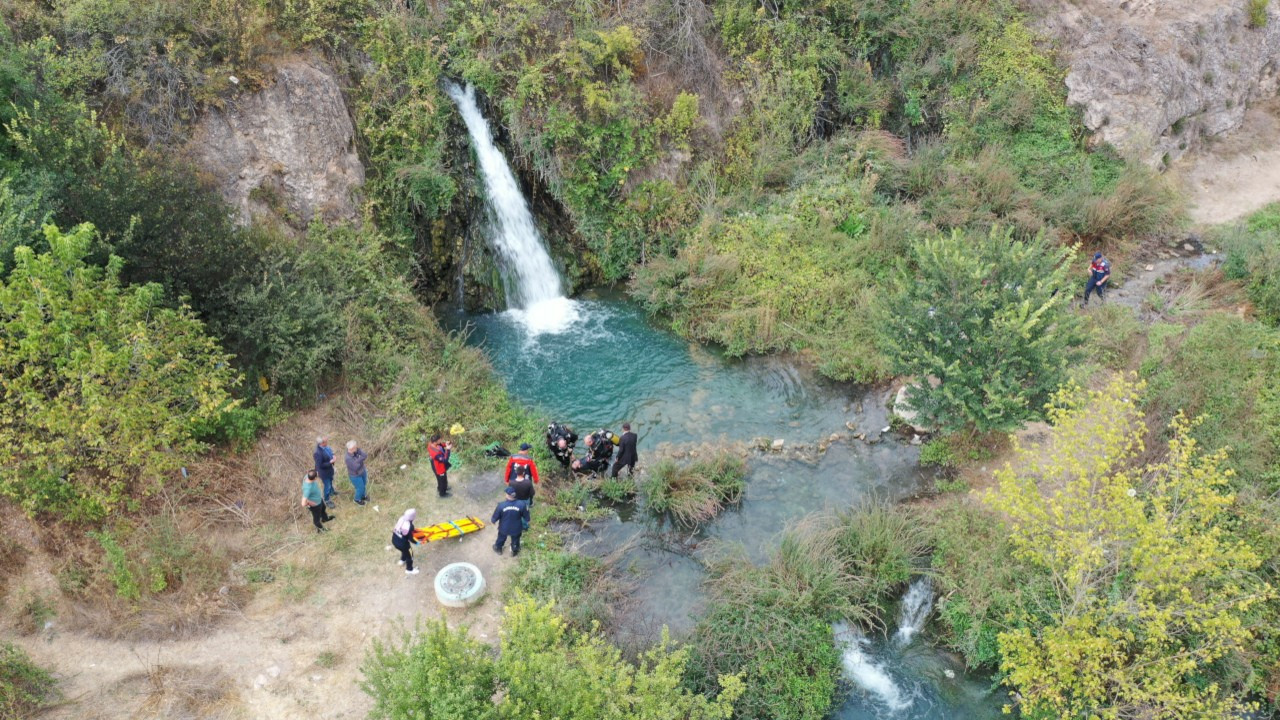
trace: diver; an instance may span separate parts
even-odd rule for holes
[[[546,436],[546,443],[549,451],[564,467],[569,468],[573,461],[573,454],[578,437],[571,427],[559,422],[554,422],[548,425]]]
[[[584,441],[586,445],[586,453],[583,458],[575,459],[572,463],[572,469],[579,474],[592,474],[605,472],[613,456],[614,449],[618,439],[611,431],[601,429],[587,436]]]

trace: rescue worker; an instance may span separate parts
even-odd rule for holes
[[[546,444],[553,457],[564,467],[568,468],[573,460],[573,453],[578,437],[571,427],[559,422],[549,423],[546,438]]]
[[[526,525],[530,520],[530,514],[526,503],[514,499],[515,491],[514,487],[508,486],[505,491],[506,499],[497,505],[490,521],[496,524],[498,533],[497,540],[493,546],[494,552],[502,556],[505,543],[510,537],[513,557],[518,556],[520,549],[520,539]]]
[[[520,465],[515,467],[515,475],[509,486],[515,491],[515,499],[521,501],[526,501],[531,507],[535,492],[534,484],[529,474],[526,466]]]
[[[444,498],[449,496],[447,472],[451,466],[450,457],[453,446],[452,442],[442,442],[439,433],[431,437],[428,448],[432,469],[437,481],[437,489],[439,497]]]
[[[606,430],[599,430],[587,436],[584,440],[586,447],[586,454],[581,458],[575,459],[572,464],[572,468],[576,473],[583,474],[601,473],[607,470],[613,454],[613,444],[610,433]]]
[[[620,470],[626,466],[629,476],[634,474],[634,467],[638,459],[637,448],[638,436],[631,429],[630,424],[624,422],[622,426],[624,432],[621,437],[617,457],[611,472],[612,478],[617,478]]]
[[[536,464],[530,455],[531,445],[527,443],[521,443],[519,452],[509,457],[504,474],[504,481],[508,484],[510,484],[515,475],[515,468],[520,467],[526,468],[534,483],[540,482]]]
[[[416,517],[416,509],[407,509],[394,527],[392,537],[392,545],[401,552],[399,563],[405,565],[405,571],[407,575],[417,575],[420,571],[414,568],[413,560],[410,550],[410,545],[419,543],[413,536],[415,529],[413,521]]]
[[[1104,300],[1104,288],[1110,276],[1110,263],[1100,252],[1095,254],[1089,268],[1089,279],[1087,283],[1082,306],[1087,306],[1092,292],[1096,292],[1100,302]]]

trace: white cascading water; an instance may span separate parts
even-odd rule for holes
[[[911,583],[901,602],[899,627],[895,635],[895,642],[900,646],[908,645],[924,626],[932,609],[934,594],[932,579],[926,576],[921,576]]]
[[[912,700],[904,698],[902,690],[882,665],[873,661],[867,654],[868,640],[861,632],[843,623],[836,623],[833,627],[837,644],[842,653],[842,663],[847,678],[872,696],[891,712],[896,712],[912,706]]]
[[[499,255],[499,265],[510,310],[532,335],[560,332],[568,328],[576,313],[573,301],[564,295],[560,277],[551,259],[514,175],[501,151],[494,142],[490,128],[476,102],[474,89],[470,84],[463,88],[448,82],[444,89],[454,101],[470,134],[494,221],[491,233],[493,247]]]

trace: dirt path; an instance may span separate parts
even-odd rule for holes
[[[271,718],[276,719],[365,718],[371,700],[359,689],[359,667],[373,638],[396,638],[401,628],[446,614],[450,625],[468,624],[477,639],[496,643],[504,577],[514,559],[492,553],[492,528],[462,539],[415,548],[421,574],[408,577],[397,563],[399,553],[386,549],[391,529],[403,507],[416,506],[421,525],[473,515],[487,519],[499,497],[498,473],[469,467],[453,473],[454,497],[440,500],[434,494],[434,481],[424,467],[412,467],[393,479],[379,476],[374,465],[370,491],[375,501],[364,507],[340,501],[330,534],[318,536],[301,522],[283,536],[292,562],[289,577],[278,577],[250,601],[240,617],[231,618],[207,636],[191,640],[159,642],[120,642],[59,631],[56,620],[52,631],[33,637],[10,638],[28,651],[37,662],[56,671],[68,702],[41,717],[86,720],[126,718]],[[456,560],[477,564],[490,587],[483,603],[468,610],[444,610],[436,603],[433,586],[436,571]]]
[[[1280,99],[1272,99],[1249,108],[1241,127],[1203,150],[1180,159],[1174,166],[1182,177],[1190,203],[1189,213],[1193,221],[1202,225],[1220,224],[1237,219],[1280,199]]]

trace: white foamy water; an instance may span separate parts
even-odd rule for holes
[[[842,653],[842,664],[847,678],[870,695],[891,712],[901,711],[911,706],[912,701],[904,697],[902,689],[881,664],[874,661],[867,653],[869,642],[858,630],[849,627],[843,623],[837,623],[833,628],[837,643]]]
[[[910,643],[923,627],[930,614],[934,597],[934,591],[931,578],[923,576],[913,581],[901,602],[899,622],[899,628],[895,635],[895,640],[901,647]]]
[[[498,254],[499,266],[509,306],[531,335],[563,332],[568,329],[576,315],[575,303],[564,295],[560,277],[550,257],[517,181],[501,151],[494,142],[491,130],[476,102],[474,88],[469,85],[464,88],[449,82],[444,88],[457,106],[471,137],[494,222],[490,234],[493,248]]]

